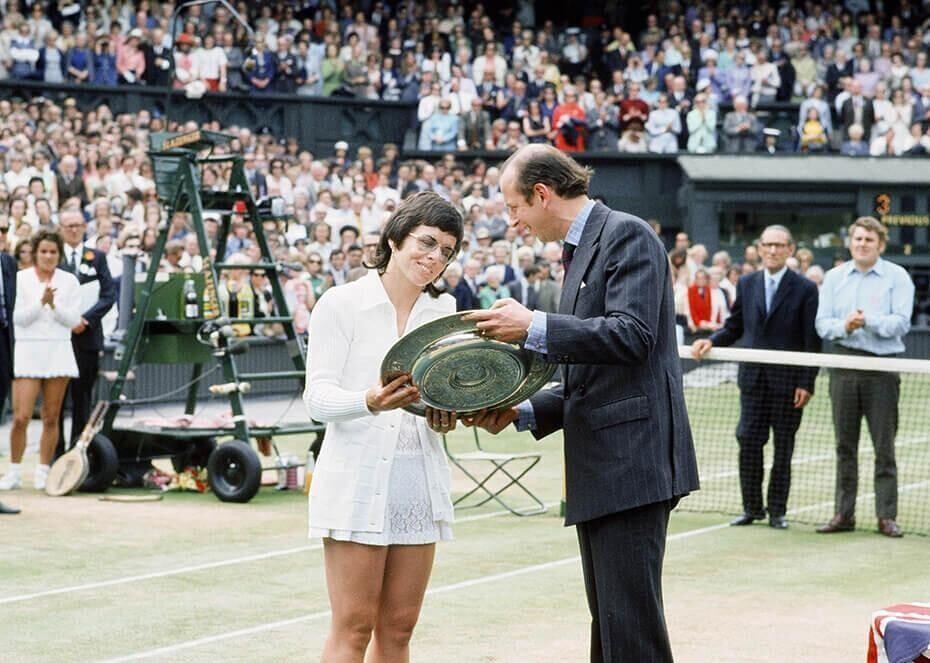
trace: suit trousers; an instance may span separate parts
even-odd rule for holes
[[[739,474],[744,513],[761,517],[766,511],[763,501],[762,487],[764,482],[764,449],[771,429],[774,445],[774,456],[768,484],[767,499],[769,516],[782,517],[786,512],[791,480],[791,465],[796,433],[800,425],[803,410],[793,407],[793,386],[766,383],[762,376],[752,389],[745,389],[740,392],[740,416],[736,434],[739,444]]]
[[[69,443],[65,446],[64,435],[64,416],[62,411],[59,440],[55,454],[56,458],[62,454],[76,442],[89,419],[94,402],[94,391],[99,370],[100,354],[98,350],[85,350],[75,348],[74,353],[80,376],[71,380],[68,387],[68,394],[70,398],[72,414],[72,423],[69,439]]]
[[[836,488],[836,512],[849,520],[855,515],[858,481],[858,451],[862,417],[865,417],[875,452],[874,487],[876,498],[876,515],[880,518],[897,518],[898,489],[895,450],[895,440],[898,423],[898,403],[900,388],[900,377],[897,373],[836,369],[830,369],[830,392],[837,453]]]
[[[661,579],[669,515],[677,500],[668,500],[612,514],[576,524],[586,592],[592,618],[591,631],[590,659],[592,663],[665,663],[673,660],[665,621]]]
[[[8,328],[0,328],[0,423],[2,423],[6,403],[9,396],[11,387],[13,359],[10,355],[9,348],[9,334],[10,332]]]

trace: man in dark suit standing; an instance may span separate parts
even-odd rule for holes
[[[873,101],[863,95],[861,83],[854,79],[850,82],[850,96],[843,103],[841,110],[841,117],[844,135],[844,140],[849,140],[849,127],[857,123],[862,126],[866,140],[870,139],[872,127],[875,121]]]
[[[736,433],[739,444],[739,472],[744,513],[730,523],[735,526],[744,526],[765,518],[762,490],[764,476],[763,451],[771,429],[774,434],[774,461],[770,476],[767,496],[769,525],[777,529],[787,529],[785,517],[790,484],[791,461],[796,433],[800,425],[803,409],[813,394],[817,368],[751,364],[744,363],[739,366],[740,417]],[[698,339],[692,346],[692,355],[699,361],[714,345],[729,346],[741,339],[747,348],[795,351],[820,352],[821,344],[815,325],[819,291],[814,283],[787,268],[786,264],[795,247],[790,231],[783,226],[774,225],[764,229],[760,241],[764,269],[742,277],[738,282],[733,310],[723,327],[707,339]]]
[[[57,183],[58,199],[61,205],[71,198],[78,198],[84,207],[88,202],[86,190],[83,180],[77,173],[77,162],[74,156],[70,155],[65,155],[61,160],[58,167]]]
[[[0,421],[5,408],[6,402],[9,395],[13,372],[14,329],[13,322],[13,317],[16,295],[16,275],[17,267],[15,261],[6,251],[7,238],[10,232],[10,223],[3,219],[0,223]],[[19,513],[19,509],[7,506],[0,502],[0,514],[14,514]]]
[[[512,422],[540,439],[562,428],[564,435],[566,486],[566,525],[576,525],[591,616],[591,661],[672,661],[672,655],[664,615],[661,581],[668,517],[679,498],[699,488],[696,461],[684,398],[676,341],[671,276],[667,255],[658,237],[644,221],[594,202],[588,195],[589,171],[552,146],[537,144],[519,149],[502,167],[501,188],[513,225],[526,228],[544,242],[563,240],[565,278],[558,313],[533,312],[512,299],[498,300],[492,309],[468,314],[488,338],[519,343],[563,365],[562,386],[542,391],[517,407],[481,413],[463,420],[496,433]]]
[[[61,267],[75,275],[81,286],[82,295],[89,289],[96,290],[96,298],[83,313],[81,321],[72,331],[72,343],[79,372],[79,377],[70,381],[68,389],[71,401],[72,421],[69,446],[76,441],[89,418],[94,398],[94,390],[99,369],[100,355],[103,349],[102,319],[116,301],[117,289],[108,267],[105,254],[98,250],[84,246],[86,223],[82,214],[76,210],[71,209],[60,212],[60,227],[65,246]],[[56,457],[66,450],[62,431],[56,451]]]

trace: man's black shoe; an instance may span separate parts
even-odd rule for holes
[[[20,513],[20,509],[12,507],[7,506],[0,502],[0,514],[8,514],[12,515]]]
[[[739,516],[730,522],[730,526],[744,526],[751,525],[755,521],[762,520],[766,517],[763,515],[753,515],[744,513]]]
[[[770,516],[769,520],[769,524],[772,528],[781,530],[788,529],[788,524],[784,516]]]

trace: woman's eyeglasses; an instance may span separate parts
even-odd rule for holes
[[[447,247],[443,247],[434,237],[427,235],[416,235],[411,233],[410,236],[416,240],[419,249],[423,252],[428,254],[433,252],[438,249],[442,257],[445,262],[451,262],[455,255],[454,249]]]

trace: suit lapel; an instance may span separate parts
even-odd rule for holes
[[[767,316],[765,301],[765,275],[764,270],[760,270],[754,273],[755,278],[753,278],[749,281],[754,292],[748,293],[753,304],[757,309],[758,319],[764,321]]]
[[[610,209],[598,202],[592,210],[584,227],[581,239],[573,255],[570,269],[564,281],[558,313],[573,314],[583,277],[596,252],[600,235]]]

